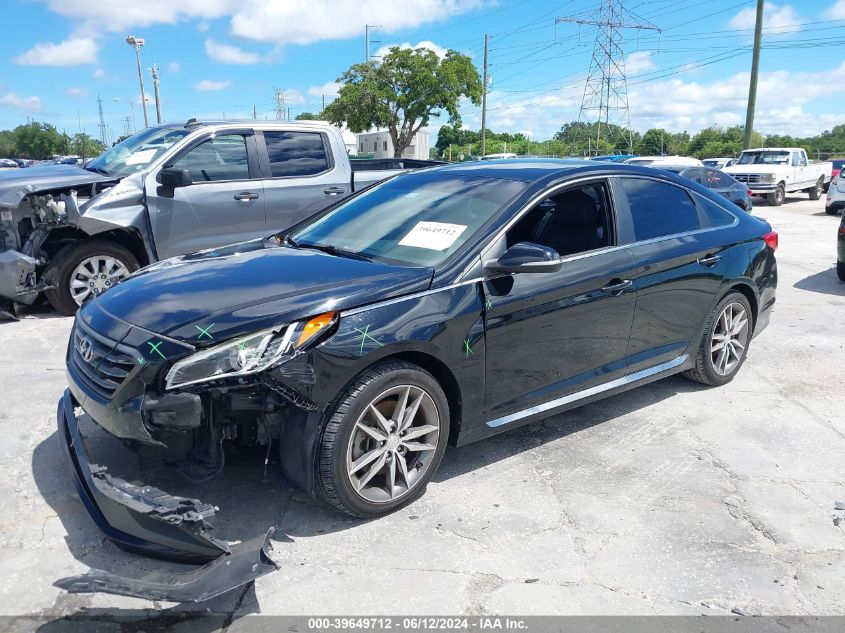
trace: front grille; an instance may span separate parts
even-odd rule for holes
[[[759,183],[761,178],[760,174],[730,174],[738,181],[744,183],[750,184],[755,183]]]
[[[134,360],[130,350],[92,331],[81,321],[77,320],[71,339],[70,362],[78,375],[90,389],[102,397],[110,398],[118,387],[122,384],[134,366]],[[83,349],[89,352],[83,357]]]

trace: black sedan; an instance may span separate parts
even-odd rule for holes
[[[666,166],[662,165],[658,168],[675,173],[702,184],[718,194],[726,198],[750,214],[753,208],[752,193],[746,185],[735,180],[732,176],[714,168],[683,165],[673,166]]]
[[[81,498],[108,538],[134,551],[184,560],[219,562],[234,553],[227,542],[212,537],[204,524],[216,507],[130,483],[89,463],[78,425],[79,408],[110,433],[133,446],[166,446],[170,463],[192,481],[203,481],[220,473],[228,446],[262,445],[261,459],[277,444],[283,471],[299,486],[344,514],[377,518],[419,498],[438,467],[448,444],[462,445],[676,373],[707,385],[722,385],[733,379],[745,361],[752,338],[767,326],[775,299],[777,235],[766,222],[741,212],[710,189],[654,168],[591,162],[523,159],[452,165],[401,175],[365,190],[289,230],[263,240],[167,260],[142,269],[79,310],[67,354],[68,389],[59,403],[58,424]],[[165,594],[126,589],[132,585],[100,579],[92,587],[151,597]],[[263,572],[247,567],[246,580]],[[231,584],[231,568],[219,577]],[[89,586],[78,579],[67,586]]]

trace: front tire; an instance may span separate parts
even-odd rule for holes
[[[735,291],[725,296],[717,305],[709,317],[697,353],[695,366],[684,374],[690,380],[712,386],[718,386],[730,382],[738,372],[745,360],[752,333],[753,322],[750,304],[743,294]]]
[[[785,197],[785,187],[783,183],[777,185],[776,189],[773,193],[767,194],[767,200],[770,206],[780,206],[783,204]]]
[[[838,277],[841,281],[845,282],[845,262],[838,261],[837,264],[837,273]]]
[[[443,389],[432,375],[418,366],[402,361],[389,361],[364,371],[345,392],[334,409],[323,431],[317,451],[317,491],[321,499],[341,512],[360,518],[373,518],[390,513],[410,503],[423,494],[428,483],[442,460],[449,434],[449,405]]]
[[[135,256],[126,248],[116,243],[99,240],[92,240],[70,244],[59,251],[54,257],[45,273],[56,285],[45,293],[50,304],[58,313],[71,317],[83,303],[109,288],[139,268],[139,263]]]
[[[823,192],[824,186],[824,178],[822,175],[818,180],[814,186],[808,190],[809,199],[814,201],[820,199]]]

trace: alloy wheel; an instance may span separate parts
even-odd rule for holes
[[[346,465],[348,478],[354,490],[364,499],[373,503],[389,503],[407,494],[421,483],[434,458],[438,444],[441,426],[439,412],[433,399],[424,389],[411,385],[400,385],[382,392],[368,404],[356,422],[347,447]]]
[[[744,306],[737,302],[729,304],[723,309],[716,322],[711,339],[710,351],[713,367],[719,375],[726,376],[732,373],[738,366],[742,359],[748,342],[750,331],[747,312]]]
[[[87,258],[80,262],[71,275],[69,285],[70,293],[74,301],[80,306],[93,295],[97,296],[130,274],[128,269],[124,263],[115,257],[101,255]]]

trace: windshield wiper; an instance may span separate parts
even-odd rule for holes
[[[297,248],[318,250],[335,256],[366,261],[372,261],[372,258],[364,254],[340,248],[336,246],[312,243],[305,243],[292,241],[293,238],[287,237],[287,242]]]

